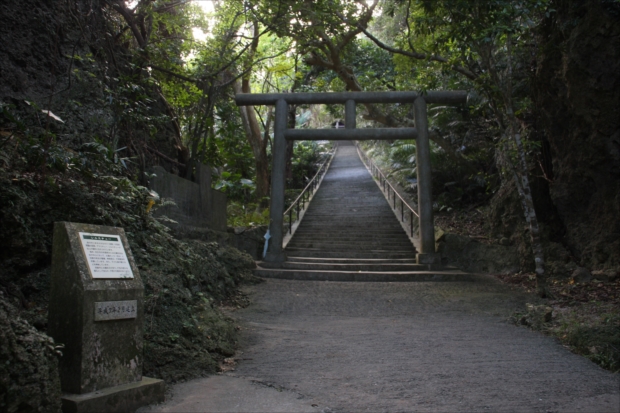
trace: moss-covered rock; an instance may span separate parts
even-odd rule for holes
[[[58,364],[55,346],[51,338],[32,327],[29,323],[18,316],[18,311],[9,301],[4,293],[0,292],[0,411],[12,413],[49,412],[60,412],[60,382],[58,372]]]

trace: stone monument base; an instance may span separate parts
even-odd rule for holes
[[[133,412],[141,407],[153,403],[165,401],[165,384],[163,380],[143,377],[141,381],[107,388],[89,393],[81,394],[63,394],[62,399],[62,413],[81,413],[85,412],[94,413],[120,413]]]

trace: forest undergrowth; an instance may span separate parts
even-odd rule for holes
[[[0,279],[1,323],[7,325],[0,347],[1,390],[10,399],[0,401],[8,411],[23,411],[48,406],[52,412],[60,391],[57,369],[57,359],[62,356],[62,349],[45,334],[47,327],[53,222],[66,221],[121,227],[125,230],[145,288],[144,375],[164,379],[168,382],[182,381],[218,371],[225,358],[232,356],[236,350],[238,329],[233,320],[220,310],[221,303],[234,293],[241,283],[256,281],[250,271],[256,265],[250,256],[226,245],[189,239],[177,239],[168,228],[152,216],[152,192],[118,173],[114,174],[114,165],[105,152],[92,151],[92,146],[76,151],[53,144],[48,153],[64,154],[54,162],[41,163],[33,141],[18,133],[7,139],[1,149],[0,188]],[[22,352],[38,355],[25,357]]]

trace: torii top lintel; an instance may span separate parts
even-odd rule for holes
[[[453,105],[466,103],[467,99],[467,92],[463,91],[429,91],[425,93],[406,91],[400,91],[396,92],[350,92],[316,93],[271,93],[263,94],[241,93],[235,96],[236,105],[241,106],[275,105],[278,100],[283,99],[288,104],[344,104],[350,100],[360,103],[412,103],[419,97],[423,97],[427,103]]]

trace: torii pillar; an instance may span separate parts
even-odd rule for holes
[[[277,99],[275,106],[274,139],[272,153],[271,189],[270,202],[270,223],[269,228],[272,242],[264,259],[267,262],[282,262],[286,260],[286,255],[284,251],[282,242],[284,237],[283,228],[285,200],[286,164],[286,145],[285,133],[287,126],[288,104],[284,99]]]
[[[441,257],[439,253],[436,253],[435,246],[434,223],[433,212],[432,191],[429,138],[427,112],[427,106],[424,97],[420,96],[414,100],[414,113],[415,127],[417,132],[416,141],[416,162],[418,185],[418,203],[419,225],[420,249],[416,256],[417,264],[441,265]]]

